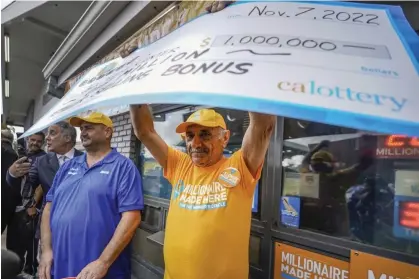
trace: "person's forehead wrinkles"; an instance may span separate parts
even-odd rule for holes
[[[193,125],[188,127],[186,133],[197,133],[202,132],[211,133],[214,129],[215,128],[200,126],[196,125]]]

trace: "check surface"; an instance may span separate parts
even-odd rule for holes
[[[120,58],[93,68],[65,95],[61,101],[27,131],[23,136],[39,131],[58,121],[96,107],[142,103],[173,103],[206,105],[261,112],[384,133],[396,133],[419,136],[419,120],[417,111],[419,107],[419,68],[412,44],[419,42],[417,36],[412,38],[412,31],[398,7],[390,7],[398,13],[396,19],[389,6],[382,6],[340,3],[290,2],[247,2],[236,4],[222,11],[197,18],[150,45],[138,50],[124,59]]]

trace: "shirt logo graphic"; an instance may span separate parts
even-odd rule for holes
[[[240,181],[240,173],[236,168],[230,167],[221,172],[218,178],[219,182],[225,187],[230,188],[237,186]]]
[[[104,170],[103,170],[99,172],[101,173],[99,174],[107,174],[107,175],[111,172]]]
[[[178,201],[179,207],[192,210],[207,210],[220,208],[228,206],[227,205],[228,188],[224,187],[218,182],[213,182],[209,184],[199,185],[187,184],[185,185],[183,181],[179,180],[174,188],[173,196],[173,200]]]
[[[67,174],[70,175],[76,175],[78,172],[78,168],[72,168],[74,167],[70,168],[70,169]]]
[[[176,200],[180,195],[183,191],[185,186],[184,187],[184,183],[183,180],[179,180],[177,184],[173,187],[173,199]]]

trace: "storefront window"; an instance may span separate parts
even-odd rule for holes
[[[140,157],[142,171],[143,187],[144,194],[155,197],[165,199],[170,199],[172,187],[168,181],[163,176],[163,169],[153,157],[149,151],[142,144]],[[175,128],[179,123],[183,122],[183,115],[190,112],[190,108],[155,116],[154,127],[157,132],[168,145],[175,147],[185,152],[181,137],[175,132]]]
[[[134,255],[137,255],[144,260],[154,266],[159,268],[164,269],[165,265],[164,266],[163,246],[157,244],[152,242],[148,238],[154,234],[142,229],[137,229],[135,237],[133,238],[131,248],[132,246],[133,251],[132,251]],[[133,270],[138,265],[132,265]],[[139,278],[144,278],[142,273]],[[138,278],[134,276],[131,278]],[[135,273],[135,270],[132,272]],[[150,277],[145,277],[148,278]]]
[[[282,225],[304,229],[411,254],[419,255],[419,142],[417,138],[394,135],[375,134],[352,129],[292,119],[284,119],[284,137],[282,165],[283,169],[283,186],[280,215]]]
[[[170,200],[172,187],[169,183],[163,176],[162,168],[152,156],[150,152],[146,148],[142,146],[141,153],[142,171],[144,194],[151,196]],[[186,148],[185,143],[179,135],[175,131],[176,126],[187,119],[192,113],[202,107],[191,107],[185,109],[155,116],[155,120],[154,124],[156,130],[166,143],[186,153]],[[227,127],[231,134],[228,146],[224,149],[224,155],[227,157],[231,156],[234,152],[241,148],[242,141],[246,130],[249,124],[248,112],[226,109],[216,108],[214,109],[224,117]],[[259,211],[258,192],[260,190],[258,185],[254,199],[252,212],[255,213]]]

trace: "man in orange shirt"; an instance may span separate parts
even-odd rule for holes
[[[223,157],[223,149],[227,146],[230,135],[222,116],[211,109],[203,109],[195,112],[187,120],[176,128],[176,132],[182,135],[186,143],[187,153],[179,151],[167,145],[155,131],[151,112],[147,105],[132,105],[131,116],[135,134],[163,168],[165,176],[173,187],[166,227],[164,248],[165,268],[165,279],[247,279],[249,270],[248,265],[248,251],[251,223],[251,209],[254,190],[261,171],[271,135],[275,125],[276,116],[249,112],[250,124],[245,134],[241,148],[229,158]]]

